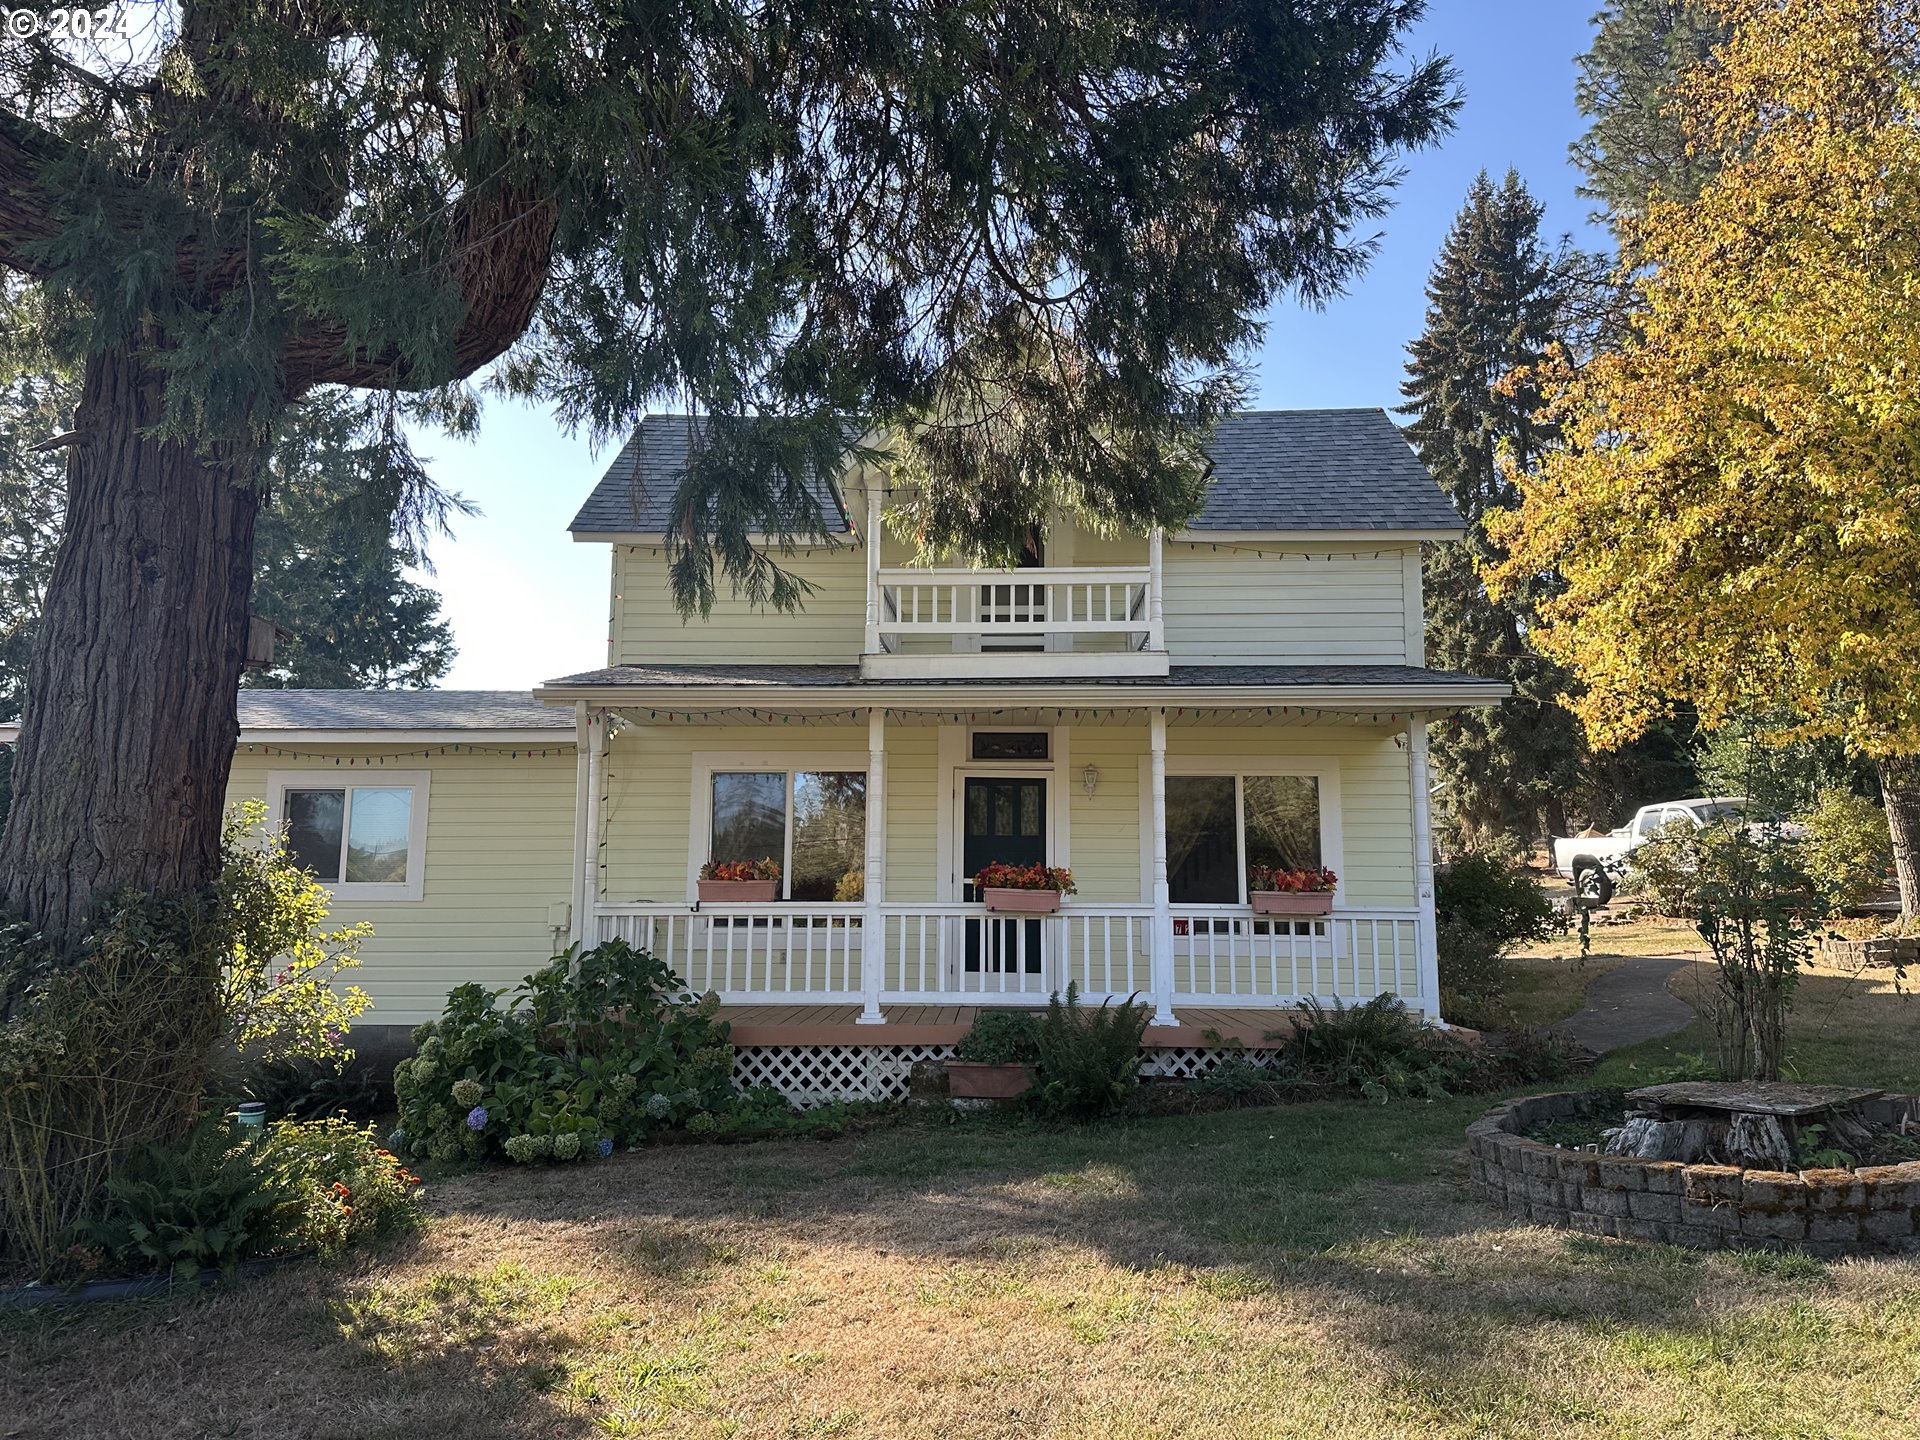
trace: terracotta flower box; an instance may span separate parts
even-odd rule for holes
[[[951,1097],[966,1099],[1011,1099],[1026,1093],[1031,1087],[1034,1076],[1034,1067],[1022,1064],[998,1064],[980,1061],[947,1060],[945,1066]]]
[[[982,900],[989,911],[1013,913],[1055,913],[1060,909],[1061,897],[1059,892],[1049,889],[1024,889],[985,887],[981,890]]]
[[[1333,893],[1328,891],[1317,892],[1254,891],[1249,894],[1254,914],[1324,916],[1330,914],[1334,898]]]
[[[703,903],[724,904],[757,903],[771,903],[776,897],[775,893],[779,882],[771,879],[751,880],[716,880],[702,879],[697,882],[699,900]]]

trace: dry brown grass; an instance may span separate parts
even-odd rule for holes
[[[482,1171],[435,1186],[428,1230],[378,1257],[278,1275],[197,1301],[14,1320],[0,1334],[0,1434],[42,1436],[668,1436],[1055,1437],[1920,1434],[1920,1271],[1903,1262],[1756,1262],[1592,1241],[1505,1223],[1466,1197],[1456,1152],[1460,1128],[1484,1101],[1425,1106],[1314,1105],[1058,1133],[1011,1124],[907,1125],[853,1142],[668,1149],[570,1169]]]

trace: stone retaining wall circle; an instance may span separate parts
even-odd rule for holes
[[[1528,1139],[1523,1132],[1551,1121],[1607,1117],[1624,1111],[1622,1091],[1536,1095],[1505,1102],[1467,1128],[1470,1176],[1485,1199],[1515,1217],[1584,1233],[1702,1248],[1797,1248],[1821,1256],[1861,1253],[1920,1254],[1920,1162],[1851,1170],[1830,1169],[1778,1172],[1608,1156],[1562,1148]],[[1892,1095],[1862,1103],[1857,1110],[1870,1123],[1920,1125],[1920,1097]]]

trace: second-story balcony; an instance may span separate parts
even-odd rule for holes
[[[1159,540],[1154,536],[1147,566],[1028,567],[1005,570],[869,566],[863,674],[870,678],[929,678],[1003,675],[1164,676],[1169,672],[1162,623]]]

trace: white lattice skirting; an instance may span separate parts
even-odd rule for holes
[[[1147,1050],[1139,1072],[1143,1077],[1190,1079],[1206,1074],[1230,1055],[1236,1055],[1256,1066],[1265,1067],[1278,1052],[1270,1048],[1170,1047]]]
[[[801,1109],[841,1100],[903,1100],[907,1095],[910,1070],[918,1060],[950,1058],[954,1047],[949,1044],[906,1044],[886,1046],[816,1045],[744,1046],[735,1051],[732,1079],[739,1088],[770,1084]]]
[[[769,1084],[801,1109],[840,1100],[903,1100],[907,1095],[911,1067],[920,1060],[951,1058],[954,1047],[945,1043],[881,1046],[819,1045],[748,1046],[735,1050],[733,1080],[740,1089]],[[1250,1048],[1237,1051],[1204,1046],[1148,1050],[1139,1072],[1146,1077],[1189,1079],[1208,1073],[1229,1054],[1237,1054],[1255,1065],[1267,1065],[1274,1051]]]

